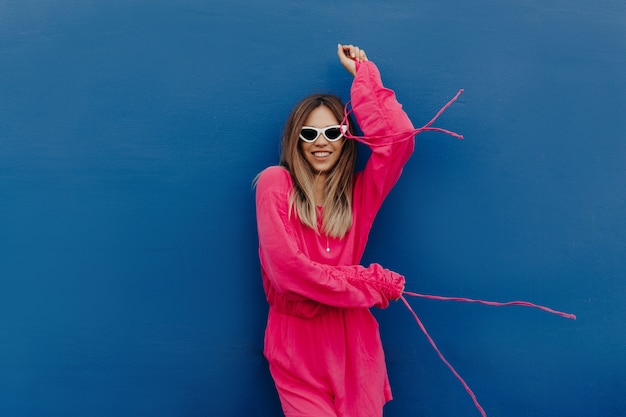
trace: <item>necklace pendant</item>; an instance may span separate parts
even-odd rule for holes
[[[326,252],[330,252],[330,248],[328,246],[326,249]]]

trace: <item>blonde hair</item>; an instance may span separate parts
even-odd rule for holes
[[[305,159],[300,146],[299,133],[306,119],[312,111],[320,106],[326,106],[340,122],[344,117],[344,106],[341,99],[333,95],[323,94],[316,94],[305,98],[293,109],[286,123],[283,134],[280,164],[288,170],[292,178],[293,188],[290,198],[290,213],[294,210],[303,224],[319,232],[318,227],[318,211],[315,203],[313,185],[317,175]],[[324,234],[336,238],[342,238],[348,232],[352,225],[352,215],[353,181],[357,152],[357,144],[354,140],[344,139],[340,156],[336,164],[328,173],[326,177],[325,190],[321,228]],[[349,131],[354,135],[354,123],[348,118]]]

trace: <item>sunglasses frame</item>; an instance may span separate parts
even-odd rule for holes
[[[299,138],[303,141],[309,143],[314,143],[319,137],[322,133],[326,139],[330,142],[335,142],[342,138],[348,130],[348,125],[344,124],[342,125],[336,125],[328,126],[324,128],[318,128],[310,126],[303,126],[300,131]],[[318,133],[314,139],[307,139],[303,137],[302,132],[305,129],[310,129],[315,131]],[[327,136],[326,133],[329,129],[338,129],[340,130],[341,134],[336,138],[332,139]]]

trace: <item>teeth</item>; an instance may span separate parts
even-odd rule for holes
[[[317,157],[325,157],[331,154],[329,153],[331,152],[314,152],[313,154]]]

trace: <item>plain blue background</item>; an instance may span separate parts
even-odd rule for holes
[[[464,142],[435,132],[419,135],[414,155],[377,218],[364,263],[377,262],[406,275],[408,291],[506,301],[520,298],[577,314],[577,322],[522,308],[498,308],[414,299],[410,301],[448,359],[465,378],[490,416],[535,416],[626,417],[626,24],[624,0],[334,1],[148,0],[0,0],[0,416],[280,416],[280,406],[261,351],[267,308],[260,279],[251,180],[261,169],[278,161],[278,138],[288,112],[303,95],[331,91],[347,99],[351,78],[336,61],[336,44],[352,42],[366,49],[416,125],[423,125],[461,87],[466,92],[435,124],[464,134]],[[479,416],[464,390],[436,356],[402,304],[377,312],[395,400],[385,407],[385,416]]]

